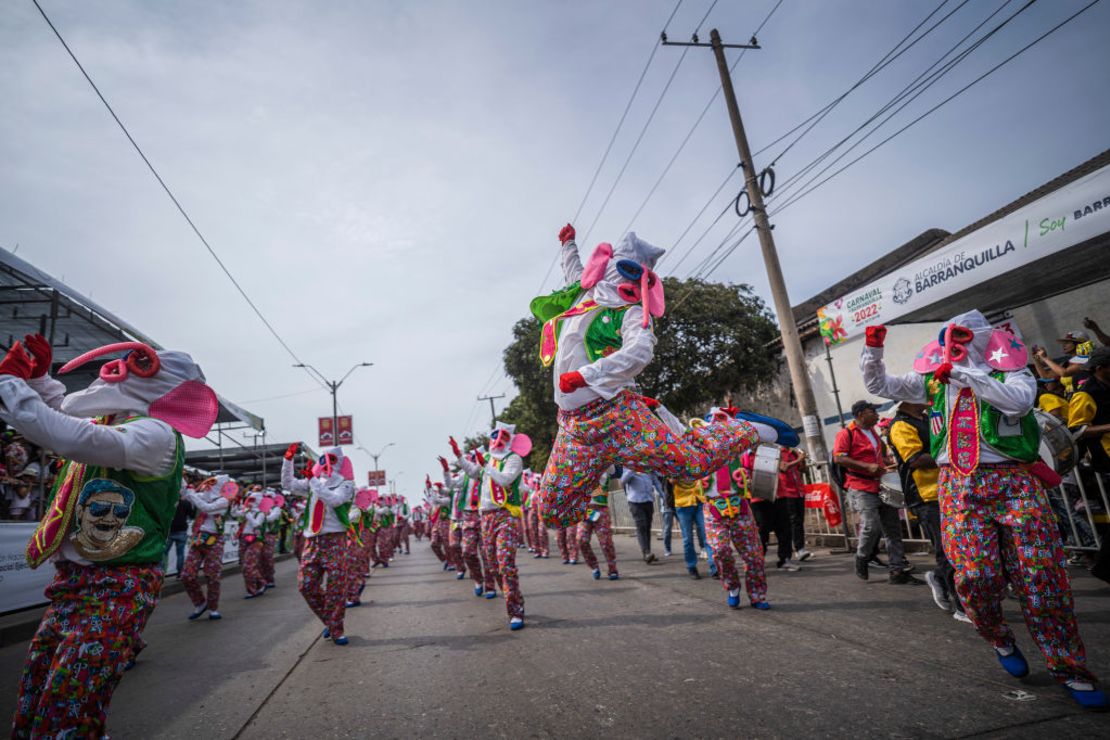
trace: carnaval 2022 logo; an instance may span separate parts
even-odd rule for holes
[[[853,296],[846,301],[845,310],[851,313],[852,321],[856,324],[862,324],[873,318],[877,317],[881,311],[882,290],[878,288],[873,288],[862,294]]]

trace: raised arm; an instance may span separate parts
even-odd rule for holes
[[[584,269],[579,254],[577,245],[575,241],[576,234],[573,226],[568,223],[560,232],[559,237],[561,244],[561,259],[565,281],[564,285],[570,285],[580,280]]]
[[[307,496],[310,489],[308,480],[294,478],[293,463],[292,459],[288,457],[283,459],[281,473],[281,482],[282,488],[294,495],[301,496]]]
[[[328,486],[325,481],[318,478],[313,478],[310,484],[311,490],[330,507],[334,508],[352,500],[354,493],[354,484],[350,481],[344,481],[337,487],[333,489]]]
[[[883,347],[865,346],[860,356],[860,366],[865,386],[870,393],[892,400],[923,403],[927,401],[925,381],[924,376],[913,372],[898,376],[887,375],[883,354]]]

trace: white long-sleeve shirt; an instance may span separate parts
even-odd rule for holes
[[[653,359],[656,340],[651,324],[643,328],[643,310],[641,305],[635,303],[624,312],[621,327],[622,347],[609,355],[590,363],[585,346],[586,332],[592,322],[607,317],[600,317],[597,310],[581,315],[561,320],[558,346],[555,357],[553,379],[556,404],[563,410],[572,410],[598,399],[612,399],[623,389],[634,386],[635,379]],[[576,243],[570,240],[562,246],[562,259],[565,279],[568,285],[580,280],[583,270]],[[561,374],[579,371],[588,385],[569,393],[563,393],[558,386]],[[592,297],[588,290],[577,300],[576,305]],[[616,303],[609,307],[618,307],[626,304]]]
[[[1002,382],[990,376],[990,367],[955,364],[950,376],[950,382],[945,388],[946,418],[950,418],[952,408],[960,389],[969,387],[978,398],[996,408],[1004,416],[1000,425],[1000,434],[1020,434],[1020,418],[1032,411],[1036,398],[1036,381],[1027,369],[1005,373]],[[915,372],[894,376],[887,374],[882,349],[865,346],[861,354],[860,364],[865,386],[871,393],[891,400],[929,403],[925,377]],[[980,461],[984,463],[997,463],[1009,460],[980,439]],[[946,446],[935,460],[939,466],[950,463]]]
[[[57,405],[61,398],[54,385],[59,382],[40,379],[34,382],[45,396],[23,380],[9,375],[0,375],[0,417],[33,443],[51,450],[65,459],[97,466],[132,471],[146,476],[160,477],[169,473],[176,463],[177,439],[173,428],[161,420],[144,417],[126,424],[100,425],[59,412],[51,404]],[[121,410],[119,418],[140,414]]]
[[[523,460],[519,455],[510,452],[500,455],[491,454],[485,468],[462,457],[458,458],[459,466],[471,477],[482,475],[479,509],[484,512],[500,508],[493,502],[492,493],[493,482],[506,489],[523,473]],[[499,471],[493,462],[505,460],[503,468]]]
[[[190,490],[186,495],[187,500],[200,512],[206,514],[200,526],[200,531],[212,534],[223,535],[223,530],[217,526],[217,517],[228,512],[230,504],[227,499],[213,491],[201,492]]]
[[[285,459],[282,464],[281,477],[282,488],[288,491],[295,496],[308,497],[308,507],[310,519],[318,501],[324,503],[324,520],[319,532],[313,533],[310,526],[304,528],[304,536],[309,537],[346,531],[346,527],[335,513],[335,508],[352,500],[354,496],[354,483],[344,479],[338,474],[334,474],[326,481],[320,478],[302,479],[294,478],[292,461]]]

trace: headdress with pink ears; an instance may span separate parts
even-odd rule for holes
[[[665,298],[662,280],[652,269],[665,250],[638,238],[634,232],[628,232],[615,248],[609,243],[599,244],[585,265],[580,281],[583,290],[594,290],[595,296],[602,305],[640,303],[643,307],[643,327],[648,326],[651,317],[661,317],[665,311]]]
[[[137,412],[163,421],[182,434],[196,438],[203,438],[214,424],[219,412],[219,401],[214,391],[206,385],[204,374],[188,354],[175,351],[158,352],[148,345],[140,342],[123,342],[104,346],[83,354],[67,363],[58,372],[64,374],[96,358],[119,352],[128,352],[124,357],[111,360],[101,367],[98,378],[87,389],[67,395],[62,403],[62,411],[71,415],[87,417],[106,416],[128,412]]]

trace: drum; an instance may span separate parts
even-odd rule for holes
[[[880,486],[879,497],[884,503],[897,508],[906,508],[905,496],[899,475],[897,471],[889,471],[880,478]]]
[[[1065,476],[1073,470],[1076,464],[1078,457],[1077,449],[1070,432],[1064,422],[1053,415],[1036,408],[1034,414],[1041,428],[1040,457],[1048,465],[1054,469],[1057,474]]]
[[[775,501],[779,478],[779,464],[781,452],[780,448],[769,445],[760,445],[755,452],[751,480],[749,488],[752,498],[767,501]]]

